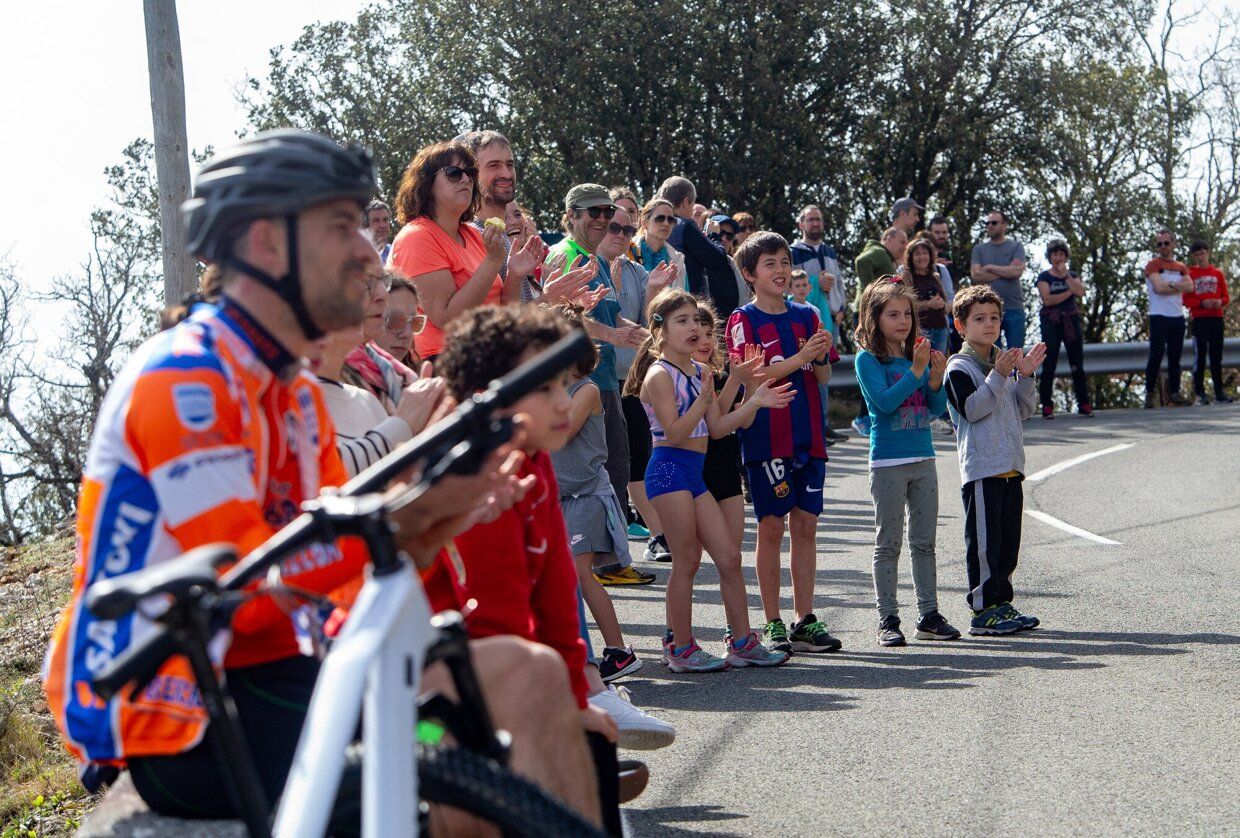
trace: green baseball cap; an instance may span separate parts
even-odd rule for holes
[[[565,202],[565,209],[597,207],[613,206],[612,200],[606,187],[598,184],[587,183],[573,186],[566,195]]]

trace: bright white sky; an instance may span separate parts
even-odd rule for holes
[[[88,215],[110,197],[102,170],[119,161],[121,151],[133,139],[152,136],[143,12],[140,0],[42,0],[32,3],[6,3],[0,28],[0,75],[5,85],[0,150],[4,171],[0,197],[0,258],[7,254],[32,288],[45,288],[52,276],[73,271],[83,262],[89,246]],[[242,0],[180,0],[178,8],[186,86],[188,140],[191,148],[228,145],[244,125],[244,113],[234,100],[233,89],[248,74],[264,77],[270,47],[291,42],[309,22],[355,18],[364,0],[300,0],[296,3]]]
[[[4,161],[3,187],[0,193],[0,259],[7,254],[31,288],[45,289],[51,277],[75,270],[87,254],[89,212],[109,199],[103,169],[119,160],[121,151],[132,139],[152,136],[142,3],[137,0],[44,0],[32,3],[6,3],[0,32],[0,75],[6,86],[0,142],[0,160]],[[192,148],[228,145],[245,121],[232,92],[247,75],[265,76],[269,48],[292,41],[309,22],[354,18],[365,0],[300,0],[296,3],[242,0],[181,0],[178,7],[186,83],[188,141]],[[1240,9],[1240,0],[1209,0],[1215,13]]]

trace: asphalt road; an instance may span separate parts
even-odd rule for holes
[[[1129,445],[1026,485],[1026,507],[1117,543],[1109,545],[1063,531],[1027,514],[1016,585],[1018,607],[1042,617],[1043,628],[1015,636],[932,643],[911,639],[916,616],[906,550],[901,559],[901,606],[910,646],[889,650],[878,647],[870,567],[873,522],[864,444],[855,438],[830,450],[826,510],[819,524],[818,615],[845,644],[834,656],[797,656],[783,668],[702,675],[673,675],[659,662],[666,566],[642,564],[661,575],[648,589],[611,589],[626,634],[646,663],[643,670],[625,681],[637,703],[677,725],[678,741],[661,752],[633,752],[651,767],[651,787],[625,810],[632,835],[964,835],[1000,833],[1044,835],[1240,835],[1240,480],[1240,405],[1104,413],[1089,421],[1072,415],[1025,423],[1029,474],[1087,453]],[[939,442],[940,512],[938,539],[940,608],[958,628],[967,628],[959,472],[953,439]],[[713,567],[705,561],[696,583],[695,620],[704,646],[719,648],[724,620]],[[753,621],[762,619],[753,568],[754,530],[751,522],[744,547]],[[785,620],[792,607],[785,568]]]

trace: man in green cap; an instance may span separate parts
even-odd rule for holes
[[[615,346],[638,347],[648,334],[644,328],[620,316],[620,301],[614,289],[607,260],[597,258],[595,251],[614,222],[616,208],[606,187],[590,183],[573,186],[566,195],[562,225],[567,237],[551,248],[548,261],[563,257],[565,270],[588,261],[596,262],[597,270],[589,289],[608,288],[608,292],[589,313],[586,330],[599,346],[599,363],[590,377],[599,390],[604,412],[608,456],[606,464],[609,479],[623,510],[628,507],[629,457],[628,435],[623,413],[616,367]],[[653,575],[640,573],[631,567],[627,556],[619,556],[620,565],[596,566],[596,572],[605,584],[646,584],[654,579]]]

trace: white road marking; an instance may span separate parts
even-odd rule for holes
[[[1079,537],[1109,546],[1122,546],[1121,543],[1095,534],[1067,523],[1052,516],[1038,510],[1025,510],[1026,514],[1044,523]]]
[[[1081,455],[1058,463],[1026,477],[1025,482],[1038,482],[1088,460],[1101,456],[1113,453],[1133,447],[1134,443],[1124,443],[1115,446]]]

